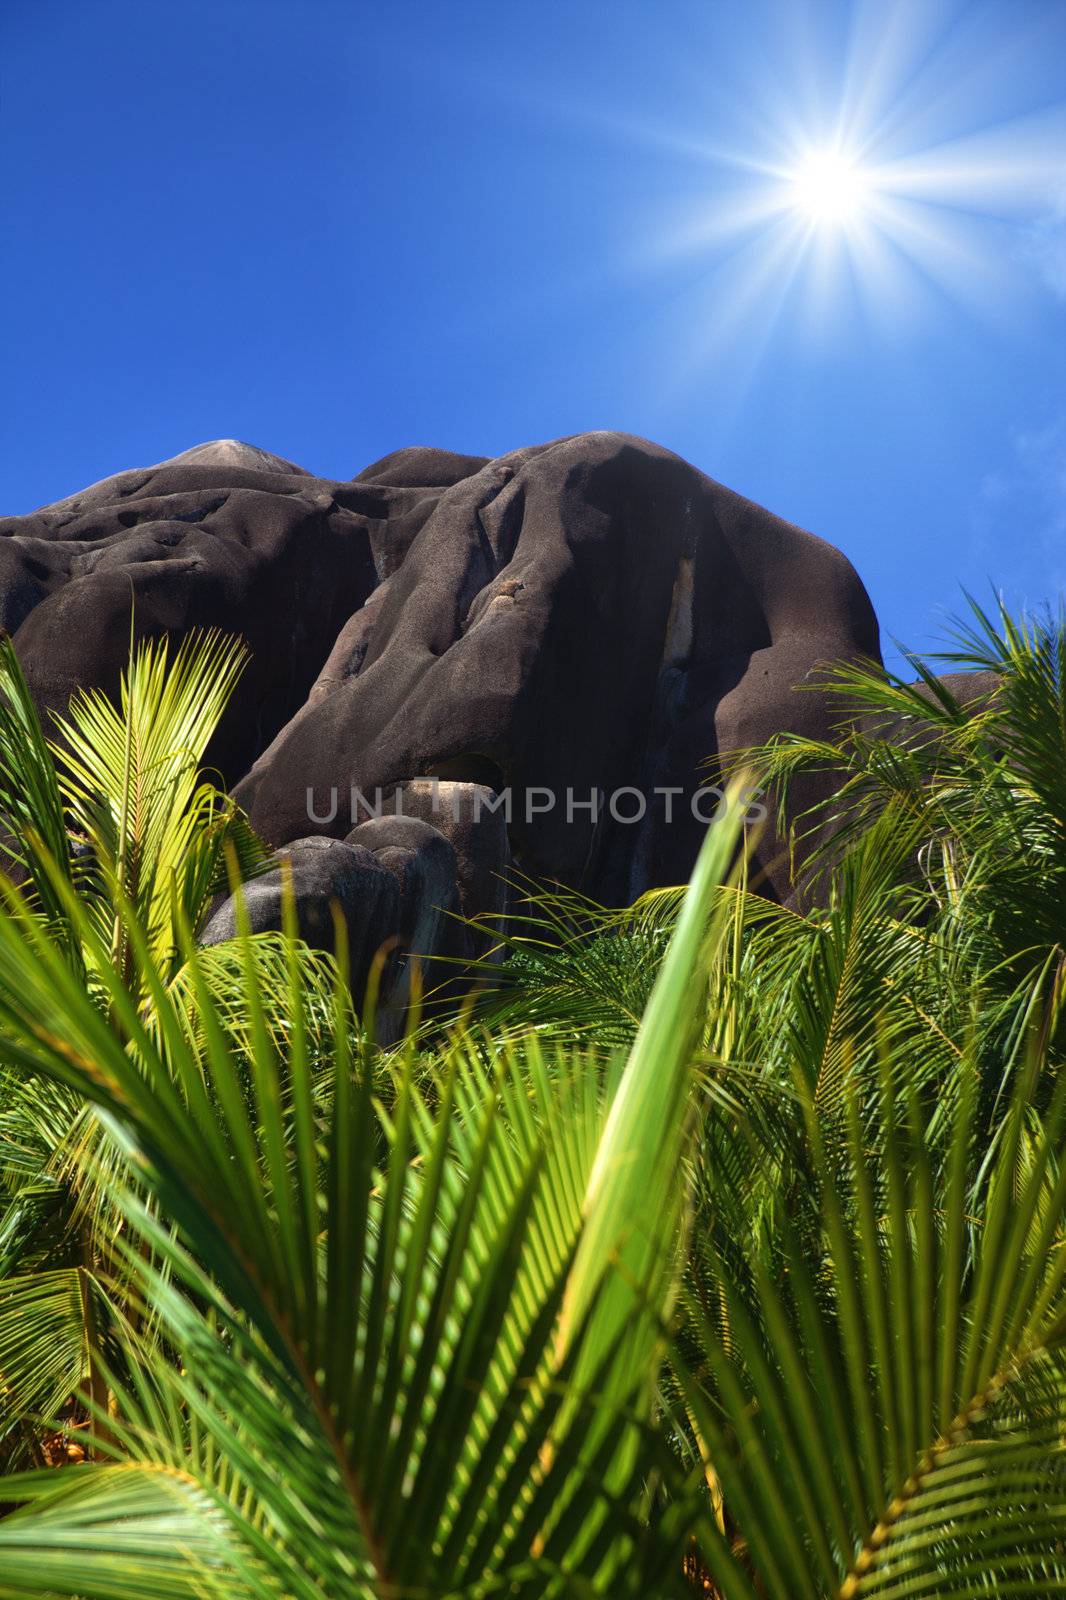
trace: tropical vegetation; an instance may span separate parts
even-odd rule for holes
[[[343,921],[329,955],[284,930],[200,948],[195,934],[215,896],[254,876],[269,858],[238,808],[204,776],[205,752],[243,664],[240,646],[213,635],[133,650],[119,703],[88,692],[43,731],[9,641],[0,654],[0,1597],[80,1596],[114,1600],[621,1596],[793,1600],[1066,1594],[1066,1072],[1066,620],[973,612],[947,662],[988,674],[967,706],[922,662],[915,683],[851,662],[808,691],[835,697],[840,729],[824,743],[787,736],[748,758],[786,800],[799,774],[834,772],[833,797],[794,823],[807,863],[795,905],[772,904],[749,887],[740,800],[710,830],[691,883],[610,912],[559,888],[531,890],[483,990],[452,1017],[412,1015],[399,1045],[376,1042],[373,996],[350,993]]]

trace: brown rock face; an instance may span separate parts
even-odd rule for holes
[[[211,755],[263,834],[277,847],[315,835],[344,839],[367,818],[350,794],[393,796],[418,778],[440,777],[450,813],[435,824],[455,846],[462,912],[499,910],[498,869],[507,848],[525,871],[561,880],[609,903],[628,903],[646,888],[686,878],[715,802],[692,800],[723,757],[786,728],[826,734],[824,699],[794,691],[821,662],[862,654],[878,658],[878,625],[860,578],[839,551],[717,484],[668,451],[630,435],[585,433],[490,460],[427,449],[400,450],[345,483],[313,477],[291,463],[231,440],[197,447],[157,467],[119,474],[47,509],[0,523],[0,611],[43,707],[61,707],[76,685],[114,686],[127,654],[131,616],[137,636],[213,624],[246,637],[254,657]],[[760,861],[771,893],[789,890],[777,840],[764,840]],[[431,883],[436,874],[411,867],[396,882]],[[424,915],[406,908],[401,927],[427,926]],[[424,795],[414,815],[428,823]]]

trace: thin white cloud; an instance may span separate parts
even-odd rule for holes
[[[1043,427],[1017,430],[1012,434],[1010,461],[986,474],[978,485],[971,525],[970,566],[1003,590],[1010,605],[1030,607],[1057,600],[1066,593],[1066,413],[1059,414]]]
[[[1053,196],[1048,211],[1026,229],[1020,253],[1023,259],[1035,268],[1042,280],[1058,298],[1066,300],[1066,186],[1062,186]]]
[[[1041,430],[1034,432],[1020,432],[1015,435],[1015,449],[1019,462],[1055,513],[1056,527],[1061,532],[1066,526],[1066,413]]]

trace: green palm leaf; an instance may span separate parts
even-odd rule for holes
[[[940,1166],[914,1094],[898,1091],[886,1071],[881,1087],[879,1151],[869,1149],[853,1092],[848,1094],[845,1159],[828,1153],[808,1085],[801,1088],[816,1195],[783,1226],[776,1272],[755,1256],[742,1270],[719,1253],[718,1266],[730,1332],[728,1345],[704,1319],[702,1353],[708,1378],[681,1380],[722,1492],[728,1520],[705,1528],[706,1561],[723,1595],[941,1596],[983,1593],[976,1575],[996,1594],[1059,1593],[1066,1584],[1066,1503],[1061,1484],[1061,1436],[1066,1414],[1066,1263],[1062,1251],[1066,1180],[1049,1181],[1066,1114],[1066,1086],[1057,1092],[1048,1122],[1027,1142],[1026,1161],[1019,1165],[1029,1074],[1022,1074],[995,1157],[983,1172],[972,1140],[975,1097],[972,1061],[960,1067],[970,1088],[956,1099],[949,1161]]]
[[[187,944],[182,989],[196,1001],[196,1029],[154,965],[152,935],[126,903],[121,926],[134,988],[108,960],[107,936],[68,894],[65,908],[104,990],[103,1012],[62,970],[58,956],[14,891],[0,915],[0,1018],[15,1065],[68,1082],[99,1105],[154,1204],[128,1191],[120,1204],[150,1263],[140,1270],[145,1292],[184,1363],[183,1406],[156,1409],[180,1433],[190,1413],[217,1442],[242,1437],[251,1463],[240,1492],[255,1509],[241,1546],[247,1552],[279,1513],[278,1494],[251,1466],[283,1446],[285,1502],[300,1507],[298,1543],[273,1557],[317,1592],[475,1592],[506,1574],[531,1593],[555,1593],[565,1571],[617,1586],[649,1571],[642,1545],[658,1537],[636,1514],[647,1489],[657,1326],[676,1270],[694,1043],[703,1024],[699,996],[720,930],[708,932],[708,910],[736,844],[737,823],[713,830],[629,1064],[594,1094],[588,1059],[507,1047],[490,1062],[461,1034],[447,1053],[431,1103],[401,1060],[391,1104],[376,1101],[373,1064],[348,1054],[354,1024],[341,962],[334,994],[332,1087],[326,1118],[311,1059],[299,948],[287,943],[288,1020],[279,1034],[276,989],[266,996],[252,938],[238,940],[247,1021],[239,1053],[211,990],[211,962]],[[656,1566],[665,1593],[681,1571],[676,1535]],[[149,1004],[147,1022],[132,999],[143,990]],[[42,1560],[59,1560],[42,1530]],[[96,1593],[83,1559],[81,1585]]]

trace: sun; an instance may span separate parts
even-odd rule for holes
[[[836,151],[819,151],[809,154],[797,168],[789,174],[790,200],[795,209],[815,222],[841,225],[853,220],[862,212],[869,190],[868,180],[861,167],[846,154]]]

